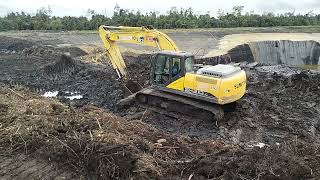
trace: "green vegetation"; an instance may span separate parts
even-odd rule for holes
[[[269,13],[261,15],[253,13],[243,13],[243,6],[235,6],[232,12],[228,13],[219,10],[218,17],[213,17],[208,14],[196,15],[191,8],[187,9],[178,9],[174,7],[165,15],[157,15],[156,12],[152,12],[144,14],[138,11],[136,12],[116,7],[112,17],[108,17],[104,15],[98,14],[92,10],[88,10],[89,18],[84,16],[78,17],[65,16],[61,17],[51,16],[52,13],[50,8],[43,8],[37,11],[36,15],[31,15],[23,12],[11,13],[4,17],[0,17],[0,31],[15,30],[96,30],[101,24],[113,25],[136,26],[144,26],[151,25],[156,28],[163,29],[186,28],[186,29],[195,28],[222,28],[245,27],[263,27],[286,26],[301,26],[320,25],[320,15],[312,14],[310,13],[303,15],[291,13],[280,14],[276,15],[272,13]]]

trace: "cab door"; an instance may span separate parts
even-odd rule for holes
[[[194,91],[196,83],[196,74],[194,68],[194,57],[192,56],[185,58],[185,67],[184,84],[184,90],[186,91],[190,91],[190,92]]]
[[[158,54],[155,59],[153,65],[153,75],[152,73],[153,84],[160,86],[165,86],[170,80],[170,57],[160,54]]]
[[[184,68],[183,57],[176,56],[172,56],[170,64],[171,64],[171,70],[170,83],[168,83],[166,87],[172,89],[183,91],[184,89],[184,73],[185,75]]]
[[[160,86],[167,87],[172,89],[183,90],[183,78],[182,80],[184,72],[183,69],[183,58],[179,56],[173,56],[165,54],[158,54],[155,59],[153,67],[154,67],[153,74],[153,84]]]

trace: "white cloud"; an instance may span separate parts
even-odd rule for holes
[[[298,13],[306,13],[310,11],[315,11],[313,12],[319,13],[320,7],[320,1],[316,0],[311,0],[297,1],[293,2],[288,0],[284,0],[270,1],[260,0],[257,7],[258,8],[265,11],[275,11],[282,12],[286,11],[286,12],[290,11],[292,12],[294,11]]]
[[[311,10],[315,10],[316,13],[320,13],[320,2],[317,0],[304,0],[303,2],[299,1],[283,0],[268,1],[262,0],[249,0],[245,1],[235,0],[162,0],[92,0],[88,1],[72,0],[0,0],[0,15],[4,15],[9,11],[23,11],[31,13],[35,13],[40,7],[45,7],[50,6],[53,11],[53,15],[63,16],[64,15],[70,15],[79,16],[84,15],[89,8],[101,13],[111,16],[116,3],[122,8],[133,10],[139,10],[143,12],[156,11],[162,13],[166,13],[172,6],[187,8],[192,7],[196,13],[205,13],[210,11],[214,16],[219,9],[230,11],[234,5],[245,5],[245,11],[253,11],[260,13],[267,11],[279,12],[296,10],[297,13],[305,13]]]

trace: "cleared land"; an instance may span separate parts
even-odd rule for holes
[[[237,103],[236,110],[226,113],[224,120],[220,122],[174,118],[145,109],[134,104],[125,107],[117,106],[118,101],[127,96],[126,90],[117,77],[106,57],[97,35],[91,32],[79,33],[72,32],[56,33],[35,32],[1,33],[0,44],[0,173],[1,179],[51,179],[55,178],[80,179],[195,179],[318,179],[320,175],[319,155],[320,119],[320,76],[319,72],[290,67],[284,64],[271,66],[254,63],[239,62],[247,72],[248,80],[247,94]],[[193,46],[210,50],[216,48],[223,39],[239,36],[235,35],[225,36],[230,32],[210,31],[181,31],[168,32],[181,48],[192,52]],[[148,86],[150,62],[150,54],[135,53],[131,50],[124,55],[131,76],[143,86]],[[56,97],[48,98],[40,96],[48,92],[57,92]],[[215,59],[201,59],[210,65]],[[70,100],[73,95],[81,95],[83,98]],[[316,40],[319,36],[310,34],[311,40]],[[125,46],[127,52],[132,46]],[[70,52],[70,57],[62,54]]]

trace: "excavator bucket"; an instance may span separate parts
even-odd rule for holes
[[[133,94],[141,90],[143,88],[138,82],[128,79],[130,80],[125,80],[125,82],[123,83],[125,87],[125,88],[128,92],[129,94]]]

